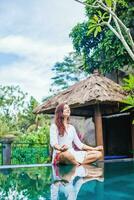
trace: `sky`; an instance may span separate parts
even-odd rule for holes
[[[0,3],[0,85],[19,85],[22,90],[30,95],[34,96],[41,103],[42,98],[46,97],[50,95],[49,90],[52,82],[51,78],[54,76],[54,72],[52,72],[52,68],[55,63],[62,60],[69,52],[73,51],[73,47],[69,34],[71,30],[78,22],[82,22],[85,18],[84,13],[84,7],[73,0],[12,0],[1,0]]]

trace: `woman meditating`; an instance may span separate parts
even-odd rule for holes
[[[82,143],[78,137],[75,128],[70,124],[69,123],[70,111],[70,107],[66,104],[62,104],[58,105],[55,111],[55,123],[51,125],[50,130],[50,144],[53,149],[52,163],[55,164],[75,164],[73,165],[87,164],[91,163],[97,160],[102,158],[102,152],[103,148],[102,146],[92,147]],[[73,147],[73,142],[79,149],[79,151],[76,151]]]

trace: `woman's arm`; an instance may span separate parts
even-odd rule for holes
[[[87,150],[94,151],[92,150],[98,151],[102,151],[103,150],[103,146],[92,147],[84,144],[83,146],[83,150]]]
[[[93,151],[91,150],[95,150],[94,147],[89,146],[85,144],[84,144],[82,148],[82,150],[86,150],[86,151],[88,150]]]
[[[74,127],[73,126],[74,139],[75,140],[73,140],[75,144],[78,148],[82,150],[86,150],[87,151],[88,150],[93,151],[91,150],[95,150],[94,147],[89,146],[81,142],[78,136]]]
[[[91,151],[95,150],[96,151],[102,151],[103,150],[103,146],[92,147],[81,142],[79,138],[78,137],[78,136],[74,127],[73,126],[74,140],[73,141],[78,148],[82,150],[89,151],[87,150]]]

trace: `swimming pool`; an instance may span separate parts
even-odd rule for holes
[[[99,162],[99,165],[91,165],[75,167],[73,166],[62,166],[58,167],[50,166],[42,166],[40,167],[36,166],[32,167],[10,168],[0,169],[0,200],[51,200],[77,200],[91,200],[130,200],[134,199],[134,161],[130,161],[128,162],[109,162],[104,164]]]

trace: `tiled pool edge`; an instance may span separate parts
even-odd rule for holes
[[[112,159],[100,161],[96,161],[99,163],[102,162],[106,163],[113,162],[125,162],[134,161],[134,158],[123,158],[121,159]]]
[[[48,164],[27,164],[23,165],[25,164],[21,165],[0,165],[0,169],[16,168],[21,168],[36,167],[50,167],[53,165],[50,163],[46,163]],[[118,162],[125,162],[134,161],[134,158],[126,158],[122,159],[114,159],[108,160],[98,161],[95,163],[103,163]]]
[[[19,168],[32,167],[50,167],[53,165],[50,163],[46,164],[27,164],[23,165],[25,164],[21,165],[2,165],[1,164],[0,169],[15,168]]]

